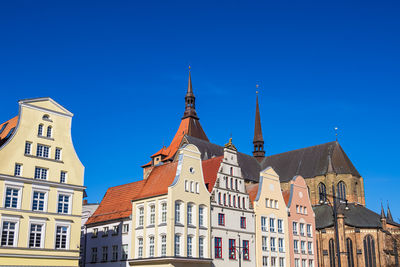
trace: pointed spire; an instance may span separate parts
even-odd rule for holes
[[[253,155],[258,161],[262,161],[263,160],[265,156],[263,135],[262,134],[261,122],[260,115],[258,97],[258,91],[256,91],[257,96],[256,99],[256,107],[255,122],[254,135],[253,144],[254,148]],[[257,83],[256,87],[258,90],[259,85]]]
[[[381,217],[380,215],[381,219],[386,219],[385,213],[384,210],[382,202],[381,205]]]
[[[388,221],[393,221],[393,218],[389,207],[389,203],[387,203],[387,216],[386,216]]]
[[[191,77],[191,70],[190,72],[191,67],[189,66],[188,88],[185,98],[185,108],[184,115],[182,119],[189,117],[191,117],[198,120],[198,118],[195,109],[195,97],[193,91]]]

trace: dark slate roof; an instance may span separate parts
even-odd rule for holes
[[[249,155],[239,152],[237,152],[238,156],[238,162],[240,167],[241,167],[243,178],[247,180],[255,182],[259,182],[259,178],[261,169],[261,167],[257,160],[253,157]],[[189,143],[197,146],[201,153],[202,160],[204,160],[223,155],[224,151],[224,147],[217,145],[195,137],[191,136],[185,136],[185,140]]]
[[[339,212],[343,212],[345,217],[344,218],[346,225],[359,228],[383,228],[380,219],[380,215],[365,207],[361,205],[357,205],[353,203],[348,204],[349,209],[347,210],[345,209],[345,205],[343,204],[339,206]],[[316,220],[316,229],[321,229],[331,227],[334,225],[333,220],[333,213],[331,207],[327,205],[318,205],[313,207],[314,212]],[[393,222],[389,223],[400,227],[400,224]]]
[[[276,171],[280,178],[281,182],[289,182],[295,175],[300,175],[305,178],[312,178],[316,176],[323,175],[331,171],[338,174],[351,174],[360,177],[360,175],[338,142],[332,142],[291,151],[266,157],[261,163],[262,168],[271,167]]]

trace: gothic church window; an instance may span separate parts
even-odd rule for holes
[[[321,182],[318,186],[319,198],[320,202],[325,202],[326,200],[326,188],[325,184]]]
[[[353,249],[353,247],[352,240],[349,238],[348,237],[346,241],[347,249],[347,255],[348,267],[354,267]]]
[[[330,263],[330,267],[334,267],[336,266],[335,259],[335,254],[334,241],[335,240],[331,239],[329,241],[329,253]]]
[[[339,198],[344,200],[345,198],[346,200],[346,186],[344,182],[342,181],[340,181],[337,185],[337,193]]]
[[[376,267],[375,245],[375,243],[373,238],[371,235],[367,235],[364,239],[363,243],[364,247],[365,266],[366,267]]]

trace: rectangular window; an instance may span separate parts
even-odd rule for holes
[[[283,238],[279,238],[278,241],[278,246],[279,252],[284,252],[284,245]]]
[[[154,236],[151,236],[149,239],[149,257],[154,257],[154,253],[155,249],[154,246]]]
[[[276,267],[276,257],[271,257],[271,267]]]
[[[6,189],[5,207],[6,208],[18,208],[19,198],[19,193],[20,189],[8,187]]]
[[[118,259],[118,245],[113,245],[112,248],[112,261],[117,261]]]
[[[297,235],[298,231],[297,233],[297,222],[293,222],[293,235]]]
[[[175,234],[175,244],[174,248],[175,256],[180,256],[180,235]]]
[[[127,244],[123,244],[121,247],[121,260],[127,260],[128,256],[128,246]]]
[[[312,224],[307,224],[307,236],[310,237],[312,236],[311,225]]]
[[[56,229],[56,239],[55,248],[58,249],[67,249],[68,247],[67,241],[68,237],[68,227],[66,226],[57,226]]]
[[[193,215],[192,210],[193,212],[193,206],[189,204],[187,207],[187,223],[190,225],[194,224],[193,223]]]
[[[49,158],[49,154],[50,148],[49,146],[43,145],[38,144],[37,147],[37,152],[36,156],[40,157]]]
[[[93,263],[97,262],[97,247],[93,247],[95,248],[92,248],[92,252],[91,261]]]
[[[279,233],[283,233],[283,220],[282,219],[278,219],[277,222],[278,231]]]
[[[243,240],[243,259],[246,260],[250,260],[249,255],[249,241],[247,240]]]
[[[48,170],[44,168],[39,167],[35,167],[35,174],[34,178],[37,179],[41,179],[46,180],[47,178],[47,174]]]
[[[267,218],[262,216],[261,217],[261,231],[265,231],[263,232],[267,231]]]
[[[263,256],[262,261],[262,266],[268,266],[268,257],[267,256]]]
[[[60,174],[60,183],[66,183],[67,177],[67,173],[65,171],[61,171]]]
[[[299,264],[299,259],[295,259],[295,267],[300,267]]]
[[[302,259],[302,267],[307,267],[307,263],[306,259]]]
[[[279,259],[279,267],[284,267],[285,265],[285,259],[281,257]]]
[[[265,200],[265,205],[268,209],[269,205],[269,200],[267,197]]]
[[[297,253],[298,253],[298,240],[294,240],[294,252]]]
[[[129,224],[123,224],[122,231],[122,233],[128,233],[129,231]]]
[[[189,181],[185,180],[185,191],[188,192],[189,192]]]
[[[144,208],[142,207],[140,208],[139,209],[139,223],[138,221],[139,226],[143,226],[144,224]]]
[[[138,258],[142,258],[143,256],[143,238],[138,238]]]
[[[229,239],[229,259],[236,259],[236,243],[235,245],[236,240],[234,239]]]
[[[55,160],[61,160],[61,148],[56,148],[55,151]]]
[[[67,214],[69,213],[69,203],[70,197],[71,196],[67,195],[60,194],[58,198],[58,213],[62,213]]]
[[[215,258],[222,258],[222,238],[216,237],[215,238]]]
[[[313,254],[312,247],[312,242],[308,242],[308,254],[312,255]]]
[[[35,211],[44,211],[45,209],[45,198],[46,194],[45,192],[35,191],[34,190],[33,195],[32,210]]]
[[[270,218],[270,232],[275,232],[275,219],[274,218]]]
[[[200,205],[199,210],[199,226],[202,227],[204,226],[204,207],[201,207]]]
[[[119,231],[119,227],[120,226],[117,225],[113,226],[113,231],[112,235],[118,235]]]
[[[240,226],[242,229],[246,229],[246,217],[241,217],[240,220]]]
[[[32,143],[28,142],[26,142],[25,145],[25,151],[24,151],[26,155],[30,155],[31,153],[31,149]]]
[[[314,267],[313,260],[309,260],[309,267]]]
[[[301,241],[301,252],[302,254],[306,254],[305,245],[305,241]]]
[[[199,237],[199,256],[200,258],[204,257],[204,237]]]
[[[195,185],[196,191],[196,193],[199,194],[199,184],[197,181]]]
[[[103,237],[108,236],[109,227],[107,226],[105,227],[103,227],[103,236],[102,234]]]
[[[14,242],[16,234],[16,222],[7,221],[3,221],[2,230],[1,242],[1,246],[14,246]]]
[[[162,213],[161,220],[162,218],[162,223],[166,223],[167,221],[167,203],[162,203],[161,207]]]
[[[16,163],[15,166],[14,175],[17,176],[21,176],[22,174],[22,164]]]
[[[218,225],[223,226],[225,225],[225,215],[221,213],[219,213],[218,216]]]
[[[162,235],[161,238],[161,256],[166,256],[166,235]]]
[[[193,238],[192,236],[188,236],[187,239],[187,257],[192,257],[192,244]]]
[[[154,225],[155,223],[155,205],[151,205],[150,208],[150,225]]]
[[[92,234],[92,238],[97,238],[98,234],[98,228],[94,228]]]
[[[274,251],[272,252],[276,251],[275,241],[275,237],[271,237],[270,240],[270,247],[271,251]]]
[[[300,225],[300,235],[303,236],[304,236],[305,232],[304,234],[304,224],[302,223],[298,224]]]
[[[180,203],[175,203],[175,223],[180,223]]]
[[[263,251],[267,251],[267,237],[266,236],[262,236],[262,249]]]
[[[102,248],[102,262],[106,262],[108,259],[108,248],[109,247],[105,246],[103,247]]]

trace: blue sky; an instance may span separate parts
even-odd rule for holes
[[[260,107],[267,154],[273,154],[335,140],[333,127],[339,126],[339,142],[364,178],[367,206],[379,212],[381,202],[390,201],[393,217],[400,218],[400,208],[397,197],[400,177],[398,170],[400,145],[398,137],[400,108],[398,103],[400,84],[400,1],[181,1],[3,1],[0,5],[0,87],[1,91],[0,122],[17,115],[17,100],[26,98],[50,96],[75,114],[73,121],[73,139],[77,151],[86,168],[85,183],[90,202],[100,201],[108,187],[141,179],[142,173],[140,166],[148,161],[150,156],[164,144],[168,145],[178,127],[184,108],[184,96],[187,85],[187,65],[192,65],[192,79],[197,101],[197,111],[204,129],[212,143],[225,144],[231,133],[238,150],[251,153],[254,124],[255,84],[260,83]]]

